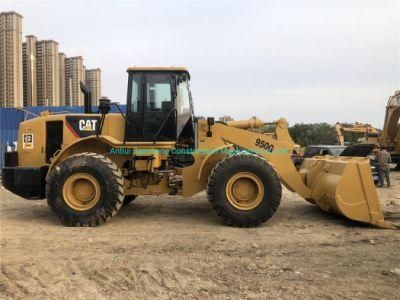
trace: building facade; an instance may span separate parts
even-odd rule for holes
[[[37,88],[36,90],[37,85],[36,66],[36,48],[37,38],[32,35],[26,36],[26,42],[22,43],[23,65],[23,92],[24,106],[37,106]]]
[[[101,71],[98,67],[97,69],[92,69],[86,70],[85,75],[85,83],[91,92],[92,106],[98,106],[99,102],[99,100],[101,97]]]
[[[66,56],[64,53],[60,52],[58,56],[59,60],[58,67],[59,65],[59,92],[60,94],[59,99],[61,107],[66,105],[66,100],[65,102],[66,96],[66,90],[65,69],[65,62]]]
[[[58,106],[62,105],[75,106],[80,106],[84,104],[84,97],[80,90],[80,82],[88,81],[87,84],[92,93],[93,105],[97,105],[98,100],[101,96],[101,73],[100,69],[87,70],[83,64],[83,58],[79,56],[69,58],[63,53],[58,53],[58,43],[53,40],[39,40],[33,35],[26,36],[26,41],[22,43],[22,16],[15,12],[0,12],[0,107],[45,106]]]
[[[75,57],[70,57],[65,59],[65,100],[67,106],[79,106],[84,105],[84,97],[80,89],[80,81],[84,82],[84,70],[83,59],[80,55]]]
[[[0,15],[0,107],[19,107],[23,106],[23,78],[22,55],[22,16],[15,12],[1,12]]]
[[[58,53],[58,42],[51,40],[44,40],[36,42],[36,53],[37,57],[36,61],[37,73],[37,106],[59,106],[60,104],[59,98],[60,94],[59,89],[59,68],[58,64],[59,60]]]

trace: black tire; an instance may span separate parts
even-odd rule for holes
[[[123,206],[127,206],[128,205],[136,199],[138,197],[135,195],[126,195],[123,202]]]
[[[122,205],[124,197],[124,180],[121,171],[116,164],[104,156],[96,153],[84,153],[74,155],[64,160],[54,167],[50,174],[47,182],[46,191],[47,203],[60,219],[63,224],[67,226],[96,226],[106,222],[119,211]],[[63,186],[67,179],[75,173],[83,173],[91,176],[99,183],[99,198],[94,207],[84,211],[74,209],[64,201],[63,190]]]
[[[227,157],[218,163],[209,176],[207,188],[208,199],[214,211],[223,221],[226,224],[237,227],[254,227],[266,221],[271,218],[279,206],[282,194],[282,187],[278,176],[273,167],[266,162],[263,158],[253,155],[240,154]],[[228,199],[226,191],[226,187],[231,177],[240,172],[250,173],[258,178],[262,183],[265,191],[261,201],[257,206],[248,210],[242,210],[232,205]]]

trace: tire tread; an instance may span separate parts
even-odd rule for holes
[[[112,217],[117,214],[123,203],[124,197],[124,180],[121,171],[115,163],[108,158],[100,154],[91,152],[85,152],[83,153],[75,154],[60,162],[51,172],[47,181],[46,190],[47,202],[52,211],[56,213],[59,218],[64,225],[68,226],[83,227],[81,226],[90,227],[97,226],[107,222]],[[106,180],[109,186],[108,197],[109,204],[97,208],[94,215],[82,216],[78,216],[70,213],[57,204],[59,191],[60,187],[58,183],[61,172],[68,172],[71,168],[71,163],[77,160],[83,160],[82,162],[96,166],[106,178]]]

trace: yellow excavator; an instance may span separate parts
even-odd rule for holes
[[[344,146],[345,144],[345,132],[359,133],[363,134],[363,139],[359,142],[374,143],[378,143],[379,137],[379,130],[373,127],[369,124],[357,123],[359,122],[353,123],[339,123],[339,122],[335,124],[336,137],[337,137],[338,144]]]
[[[322,156],[305,159],[298,171],[290,158],[295,145],[289,134],[287,121],[283,117],[269,123],[252,116],[249,120],[217,122],[212,117],[200,118],[194,116],[192,96],[190,90],[190,75],[187,69],[182,67],[128,67],[128,92],[126,112],[109,113],[112,105],[119,106],[108,99],[101,99],[97,113],[92,113],[90,107],[91,99],[87,89],[82,85],[85,96],[85,114],[52,114],[45,111],[40,117],[22,122],[19,127],[17,151],[5,153],[6,166],[2,170],[3,185],[12,192],[28,199],[37,198],[47,198],[48,205],[65,226],[96,226],[105,222],[117,213],[123,205],[133,201],[138,195],[156,195],[169,194],[189,197],[206,189],[211,208],[223,223],[239,227],[257,226],[271,218],[279,206],[282,195],[282,184],[325,211],[343,215],[350,219],[382,228],[394,228],[389,222],[385,221],[372,178],[368,158]],[[274,128],[273,132],[264,133],[257,129],[267,125]]]
[[[399,168],[400,164],[400,126],[399,122],[400,118],[400,90],[396,90],[394,95],[390,96],[387,103],[384,123],[382,132],[379,141],[380,146],[386,148],[390,152],[392,157],[392,161],[396,163]]]

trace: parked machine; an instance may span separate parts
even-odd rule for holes
[[[12,192],[28,199],[46,197],[51,210],[68,226],[95,226],[107,221],[119,211],[123,203],[131,201],[138,195],[152,195],[171,194],[189,197],[205,189],[212,208],[225,224],[241,227],[256,226],[272,217],[280,203],[282,194],[281,183],[307,200],[326,211],[341,214],[351,219],[383,228],[392,228],[391,224],[385,221],[371,175],[369,160],[365,158],[318,156],[304,160],[298,172],[290,159],[295,145],[289,134],[287,121],[282,118],[272,122],[265,122],[255,117],[241,121],[215,122],[213,118],[196,118],[193,113],[193,104],[189,86],[190,75],[187,69],[178,67],[134,67],[129,69],[127,109],[125,113],[109,113],[111,102],[107,99],[101,99],[98,114],[89,113],[89,104],[85,114],[57,114],[45,113],[40,117],[20,123],[17,151],[7,153],[7,166],[2,169],[4,186]],[[264,133],[256,129],[268,123],[276,128],[273,133]],[[85,103],[91,100],[86,93]]]
[[[302,156],[298,156],[294,157],[292,155],[292,160],[297,168],[299,169],[303,162],[305,158],[311,158],[317,156],[322,156],[326,155],[335,156],[339,156],[341,153],[346,147],[347,146],[333,145],[310,145],[305,148],[304,153]]]
[[[400,89],[394,93],[394,95],[389,97],[386,108],[385,118],[382,132],[379,141],[380,146],[386,148],[390,153],[392,157],[392,161],[396,163],[399,168],[400,164],[400,126],[399,122],[400,118]]]
[[[364,124],[356,122],[357,123],[341,123],[337,122],[335,126],[337,140],[339,145],[344,146],[345,144],[345,132],[361,133],[365,136],[358,142],[369,143],[378,143],[379,135],[379,131],[375,128],[368,124]]]
[[[371,170],[372,175],[374,182],[375,186],[379,184],[379,175],[378,168],[375,155],[374,150],[377,146],[377,144],[371,143],[359,143],[361,144],[357,144],[349,146],[348,146],[341,152],[340,156],[353,157],[365,157],[369,159],[370,160]]]

